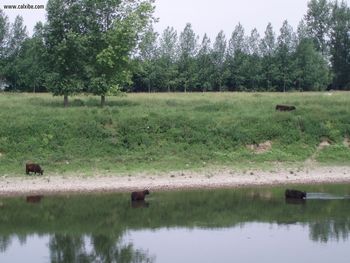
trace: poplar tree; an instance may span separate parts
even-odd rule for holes
[[[308,31],[310,35],[313,39],[316,47],[318,51],[319,51],[326,57],[328,53],[327,46],[327,40],[329,35],[330,17],[330,10],[331,4],[326,0],[309,0],[308,5],[307,13],[305,16],[306,23]]]
[[[260,50],[263,57],[262,60],[262,75],[263,85],[267,91],[272,91],[275,89],[275,84],[277,79],[278,69],[276,63],[276,39],[274,31],[271,23],[268,23],[265,31],[264,36],[261,40],[260,46]]]
[[[20,90],[20,76],[21,72],[19,67],[17,63],[19,55],[22,49],[23,49],[23,45],[27,38],[28,38],[26,26],[23,23],[23,17],[17,15],[14,22],[10,27],[7,46],[6,57],[5,73],[6,79],[9,83],[11,87],[11,89],[15,89]]]
[[[208,91],[213,90],[214,86],[212,78],[213,78],[214,66],[213,67],[212,56],[212,52],[211,41],[207,34],[204,34],[198,53],[197,58],[197,66],[199,83],[198,84],[200,85],[201,91]]]
[[[332,9],[332,18],[330,40],[331,45],[330,48],[332,67],[334,77],[333,82],[333,87],[339,89],[350,89],[350,10],[346,3],[343,1],[340,3],[336,2]]]
[[[176,88],[176,77],[178,73],[178,70],[176,66],[176,63],[178,59],[178,51],[177,47],[178,43],[178,39],[176,30],[172,27],[167,27],[163,32],[160,39],[159,47],[160,59],[159,57],[160,66],[163,70],[163,74],[164,86],[169,93],[171,90]]]
[[[7,83],[5,75],[6,58],[7,54],[7,45],[9,30],[9,25],[8,18],[2,10],[0,8],[0,88],[4,88]]]
[[[224,64],[225,60],[226,46],[227,44],[225,35],[223,31],[220,31],[217,36],[213,45],[212,54],[212,61],[214,64],[214,85],[216,85],[220,91],[222,90],[223,82],[223,78]]]
[[[279,86],[282,87],[284,92],[291,87],[293,79],[293,63],[292,56],[294,49],[294,43],[295,43],[293,35],[293,28],[289,24],[287,20],[285,20],[280,30],[280,34],[278,37],[277,54],[276,52],[277,58],[277,63],[279,71]]]
[[[225,81],[226,85],[234,90],[244,90],[246,81],[246,70],[248,65],[247,62],[248,54],[248,49],[244,30],[243,26],[239,23],[235,28],[230,38],[227,53],[226,64]]]
[[[195,57],[197,53],[198,45],[197,40],[198,42],[198,37],[193,30],[191,24],[187,23],[183,31],[181,32],[179,40],[179,63],[180,83],[184,88],[184,92],[187,92],[188,89],[192,89],[195,85],[196,78],[197,78],[195,70]]]

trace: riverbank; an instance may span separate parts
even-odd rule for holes
[[[323,166],[319,167],[287,168],[274,169],[269,171],[256,170],[236,171],[228,168],[205,170],[207,171],[179,171],[160,174],[145,173],[123,176],[113,174],[88,176],[82,175],[70,175],[61,176],[57,175],[41,176],[0,177],[0,196],[44,195],[48,195],[77,193],[125,192],[144,189],[148,189],[151,191],[158,191],[192,189],[229,188],[253,186],[276,185],[307,184],[332,183],[339,183],[343,182],[350,183],[350,166]]]
[[[350,92],[339,92],[243,93],[232,92],[210,93],[185,93],[129,94],[125,97],[108,97],[106,108],[100,108],[98,96],[76,96],[68,108],[63,108],[61,98],[46,94],[0,93],[0,111],[3,115],[0,119],[0,175],[20,175],[24,173],[26,162],[39,163],[46,174],[72,174],[82,173],[87,174],[96,172],[118,174],[132,172],[186,170],[206,169],[215,166],[229,166],[243,169],[253,166],[272,165],[277,162],[287,164],[303,163],[310,160],[325,165],[343,164],[349,166],[350,154],[350,144],[349,140]],[[294,105],[296,110],[288,112],[275,111],[276,104]]]

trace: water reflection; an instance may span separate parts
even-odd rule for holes
[[[148,256],[146,252],[135,249],[131,243],[125,244],[120,243],[119,241],[104,235],[93,235],[89,238],[85,238],[81,236],[75,236],[60,234],[55,234],[50,237],[49,245],[51,262],[59,263],[72,262],[122,262],[126,263],[139,262],[153,262],[152,258]]]
[[[330,219],[322,222],[313,222],[309,224],[310,230],[310,239],[316,242],[321,242],[326,243],[331,240],[340,241],[345,241],[349,240],[350,224],[350,220],[334,220]]]
[[[152,194],[152,199],[131,204],[129,194],[120,194],[46,197],[24,198],[4,198],[0,199],[0,262],[7,262],[10,252],[16,247],[16,254],[33,243],[33,234],[46,245],[47,259],[39,262],[117,262],[163,262],[158,256],[164,252],[151,252],[151,244],[141,243],[139,238],[129,233],[146,231],[149,238],[162,229],[169,229],[162,244],[171,243],[175,237],[185,243],[183,231],[190,231],[196,239],[199,229],[204,238],[211,238],[214,244],[224,243],[231,244],[233,240],[255,236],[261,244],[268,242],[270,236],[280,235],[280,231],[290,233],[296,227],[298,234],[294,238],[301,239],[301,242],[331,246],[344,242],[349,245],[350,221],[350,199],[333,197],[348,196],[350,190],[347,185],[324,187],[310,186],[306,200],[284,200],[284,188],[265,188],[174,192],[160,192]],[[222,235],[214,236],[217,231],[224,233],[233,231],[235,234],[226,239]],[[246,230],[252,233],[245,237],[236,229]],[[259,228],[250,229],[253,224],[259,223]],[[326,199],[325,193],[331,193],[327,196],[333,198]],[[199,238],[199,243],[207,241]],[[37,253],[37,248],[30,253]],[[316,245],[321,251],[323,247]],[[31,205],[35,202],[41,205]],[[200,248],[205,251],[205,247]]]
[[[235,227],[214,229],[209,230],[198,228],[189,229],[187,228],[164,228],[153,230],[137,230],[131,231],[124,237],[126,241],[133,242],[134,246],[141,249],[147,248],[151,254],[156,255],[156,262],[165,262],[169,263],[186,262],[202,262],[200,263],[218,262],[222,263],[241,262],[247,263],[254,262],[281,262],[285,263],[306,262],[329,263],[329,262],[348,263],[349,247],[349,242],[328,243],[327,245],[315,243],[309,239],[307,231],[308,227],[301,224],[289,225],[280,225],[272,223],[246,223]]]
[[[285,200],[286,204],[299,205],[304,205],[306,204],[306,200],[304,199],[300,199],[286,198]]]

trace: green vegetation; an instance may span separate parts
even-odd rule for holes
[[[350,36],[349,32],[350,16],[350,9],[346,1],[308,0],[306,13],[297,28],[292,28],[288,21],[284,21],[280,29],[274,29],[270,22],[263,33],[254,28],[248,33],[240,23],[232,28],[232,33],[228,37],[221,30],[212,41],[207,35],[198,36],[189,22],[180,33],[170,26],[162,32],[155,32],[153,25],[156,20],[153,13],[157,3],[153,0],[113,0],[109,1],[95,0],[49,0],[47,4],[47,22],[36,24],[33,36],[28,37],[22,17],[18,16],[13,23],[9,23],[6,14],[0,10],[0,89],[15,91],[50,91],[55,95],[64,96],[64,104],[68,106],[68,96],[85,93],[101,96],[101,106],[105,103],[106,97],[119,91],[145,92],[230,91],[319,91],[329,89],[350,90]]]
[[[103,109],[99,105],[99,98],[91,96],[80,96],[73,99],[71,107],[63,108],[59,99],[45,94],[36,95],[4,93],[0,95],[0,174],[24,175],[24,165],[27,160],[40,163],[47,174],[79,172],[86,173],[101,172],[167,171],[171,170],[204,168],[223,165],[238,168],[262,166],[272,166],[277,162],[288,165],[301,164],[310,157],[322,163],[341,164],[349,164],[350,156],[350,148],[343,145],[344,138],[350,134],[350,93],[336,92],[331,95],[324,93],[236,93],[158,94],[129,94],[125,97],[111,99]],[[272,148],[264,153],[255,153],[248,145],[263,143],[270,140]],[[295,105],[298,110],[290,112],[276,112],[275,107],[277,103]],[[332,145],[319,150],[318,146],[322,140],[328,140]]]

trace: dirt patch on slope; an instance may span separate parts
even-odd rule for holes
[[[330,140],[324,137],[317,147],[315,152],[305,161],[305,164],[310,165],[315,163],[316,161],[316,157],[319,153],[321,151],[325,148],[330,146],[331,144]]]
[[[261,154],[270,151],[272,147],[272,143],[271,141],[267,141],[262,143],[257,144],[253,144],[247,145],[247,148],[251,150],[255,153],[257,154]]]

